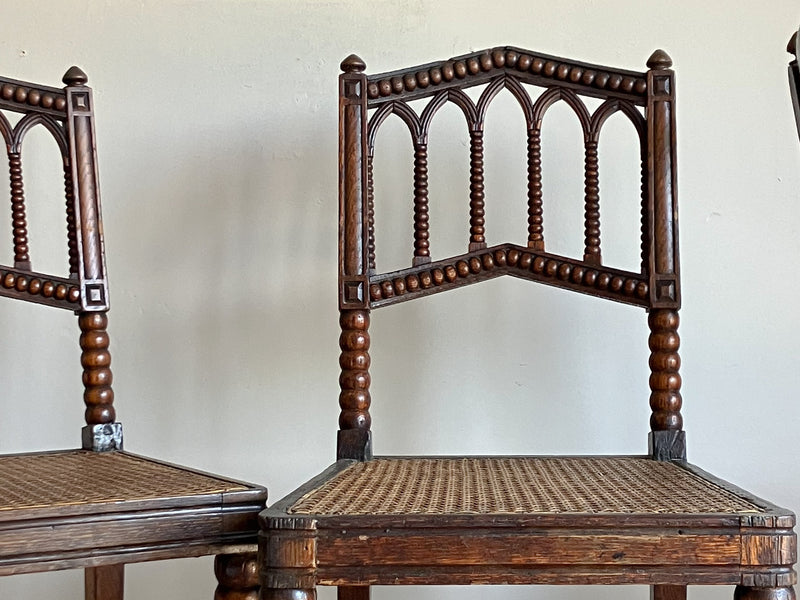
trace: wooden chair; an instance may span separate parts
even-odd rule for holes
[[[787,51],[793,56],[788,68],[790,91],[793,103],[796,122],[799,136],[800,136],[800,67],[799,63],[800,59],[800,30],[792,34],[787,46]]]
[[[308,600],[316,597],[316,586],[338,586],[339,600],[367,600],[371,585],[556,584],[648,584],[655,599],[684,599],[688,584],[735,584],[738,600],[794,600],[796,543],[794,515],[712,476],[686,462],[680,395],[678,316],[680,297],[675,161],[675,90],[671,59],[660,49],[649,58],[647,72],[634,72],[573,61],[509,47],[502,47],[388,73],[367,76],[364,62],[354,54],[343,61],[340,79],[340,196],[339,279],[341,387],[337,461],[330,468],[261,514],[259,565],[263,600]],[[647,456],[433,457],[373,457],[370,427],[370,311],[504,275],[642,307],[649,313],[651,431]],[[484,234],[483,127],[487,106],[502,88],[509,90],[522,108],[527,126],[528,198],[528,243],[487,246]],[[628,272],[605,265],[601,252],[597,142],[606,119],[619,111],[632,122],[641,143],[641,270]],[[542,208],[541,127],[549,108],[562,100],[578,115],[585,146],[585,249],[580,259],[547,252]],[[465,116],[470,142],[469,238],[463,255],[432,261],[429,248],[427,134],[439,108],[451,101]],[[414,252],[410,267],[392,272],[376,272],[372,160],[376,133],[387,116],[395,114],[409,127],[413,145],[413,210]],[[582,100],[586,95],[602,101],[593,113]],[[477,103],[464,89],[484,86]],[[429,99],[419,115],[409,103]],[[545,89],[534,102],[529,94],[530,86]]]
[[[13,230],[13,266],[0,266],[0,295],[70,311],[78,315],[86,425],[82,431],[82,448],[0,456],[0,575],[85,567],[86,600],[119,600],[123,594],[123,563],[217,554],[215,569],[219,583],[217,599],[241,600],[258,597],[255,555],[258,512],[265,506],[265,488],[184,468],[123,451],[122,428],[115,415],[107,326],[108,296],[95,148],[94,105],[86,75],[75,66],[65,73],[63,90],[0,77],[0,131],[8,152]],[[29,248],[22,168],[26,135],[37,127],[50,133],[62,156],[66,206],[65,275],[52,275],[33,270],[35,255]],[[37,339],[35,329],[23,343],[51,344],[42,331]]]

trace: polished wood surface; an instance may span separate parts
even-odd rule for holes
[[[85,569],[85,600],[122,600],[124,596],[124,564],[114,564],[101,567],[92,567]]]
[[[737,585],[737,599],[793,600],[796,554],[795,515],[686,463],[681,394],[679,316],[681,302],[677,200],[675,78],[669,55],[656,50],[639,73],[506,46],[372,76],[361,58],[353,54],[342,61],[339,91],[339,207],[340,409],[337,463],[260,514],[259,561],[262,600],[315,598],[316,585],[337,586],[339,600],[368,600],[371,585],[566,584],[649,584],[653,600],[686,600],[687,585]],[[374,310],[506,275],[640,308],[649,313],[650,421],[647,457],[479,457],[373,457],[370,407],[391,400],[370,395],[370,321]],[[505,242],[488,247],[483,126],[492,101],[504,89],[514,97],[525,115],[527,167],[527,239],[524,246]],[[542,124],[554,104],[563,102],[574,114],[583,132],[583,249],[578,257],[553,253],[546,232],[546,200],[542,193]],[[641,264],[638,270],[621,270],[605,263],[599,144],[604,124],[617,112],[630,122],[637,135]],[[451,102],[463,116],[469,135],[469,197],[460,202],[470,218],[462,252],[452,257],[431,256],[435,244],[429,224],[428,133],[438,111]],[[382,248],[374,227],[382,199],[375,196],[375,141],[388,117],[398,118],[411,138],[413,247],[407,268],[381,273],[375,265]],[[686,499],[704,499],[711,504],[685,504]],[[642,468],[635,476],[622,468]]]
[[[0,77],[0,135],[6,147],[9,168],[12,264],[0,266],[0,296],[68,310],[78,315],[80,357],[73,347],[65,351],[65,360],[81,361],[85,427],[81,430],[82,449],[0,456],[0,575],[84,567],[86,600],[121,600],[124,592],[124,563],[224,553],[221,564],[234,565],[218,570],[217,600],[244,600],[258,596],[255,557],[258,512],[266,505],[265,488],[142,457],[123,451],[122,424],[117,420],[108,329],[109,301],[95,143],[94,101],[86,74],[74,66],[63,76],[63,89]],[[29,238],[27,216],[30,200],[25,196],[26,136],[34,128],[49,133],[62,158],[64,205],[52,207],[65,215],[64,273],[43,273],[37,270],[37,251]],[[52,342],[33,330],[21,344],[48,344]],[[126,403],[127,414],[135,414],[135,403]],[[237,576],[244,560],[248,577]],[[76,412],[81,402],[75,397]],[[55,393],[53,400],[64,401]]]

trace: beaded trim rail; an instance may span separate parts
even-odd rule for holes
[[[647,91],[646,74],[581,63],[510,47],[498,47],[443,61],[388,73],[375,74],[368,77],[367,97],[373,105],[383,99],[404,95],[430,93],[447,86],[450,82],[458,83],[463,80],[503,71],[540,78],[544,80],[551,79],[569,83],[580,88],[599,90],[633,97],[644,96]]]
[[[9,455],[0,457],[0,516],[5,511],[31,508],[146,500],[228,492],[248,489],[237,483],[212,477],[120,452],[96,453],[87,451],[77,450],[42,454]]]
[[[512,457],[484,458],[388,458],[353,464],[296,502],[288,512],[296,514],[337,515],[404,514],[469,514],[608,513],[635,514],[744,513],[763,512],[762,508],[676,465],[644,458]]]

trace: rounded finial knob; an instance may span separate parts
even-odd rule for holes
[[[797,43],[800,36],[800,31],[799,31],[792,34],[788,42],[787,47],[787,52],[796,55],[798,51]]]
[[[366,64],[360,57],[355,54],[351,54],[351,55],[344,59],[341,64],[340,67],[342,71],[347,73],[354,72],[363,72],[366,68]]]
[[[662,49],[657,49],[649,58],[646,64],[649,69],[668,69],[673,65],[672,60],[668,54]]]
[[[88,81],[88,77],[78,66],[72,66],[67,70],[62,79],[63,83],[69,86],[85,85]]]

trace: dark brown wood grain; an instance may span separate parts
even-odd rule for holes
[[[337,600],[370,600],[370,586],[342,586],[337,589]]]
[[[655,586],[651,586],[650,600],[686,600],[687,594],[687,586],[683,585],[657,585]]]
[[[101,567],[92,567],[85,569],[85,600],[122,600],[124,596],[124,564],[115,564]]]
[[[237,554],[224,554],[215,556],[214,570],[218,585],[215,591],[214,600],[258,600],[260,588],[259,583],[257,560],[255,553],[241,553]]]
[[[122,425],[116,420],[107,315],[109,303],[95,138],[94,101],[85,73],[74,66],[63,76],[63,90],[0,77],[0,134],[8,155],[13,265],[0,265],[0,296],[75,312],[81,333],[77,345],[67,346],[63,359],[80,363],[82,372],[85,426],[81,432],[83,449],[0,456],[0,576],[65,569],[84,568],[86,600],[122,600],[124,588],[124,563],[224,553],[219,600],[256,600],[258,583],[255,555],[258,525],[256,517],[267,501],[265,488],[122,452]],[[24,192],[24,178],[39,174],[23,171],[27,134],[34,129],[49,133],[62,158],[63,201],[51,205],[55,211],[66,211],[63,272],[45,273],[35,270],[37,254],[29,239],[26,214],[32,205]],[[33,329],[21,343],[42,345],[54,342]],[[56,393],[53,400],[74,402],[77,417],[81,401]],[[43,195],[36,209],[47,212],[49,198],[59,195]],[[40,373],[35,370],[17,375],[33,381]],[[249,564],[248,578],[241,578],[244,563]],[[127,410],[135,411],[135,403],[128,403]]]

